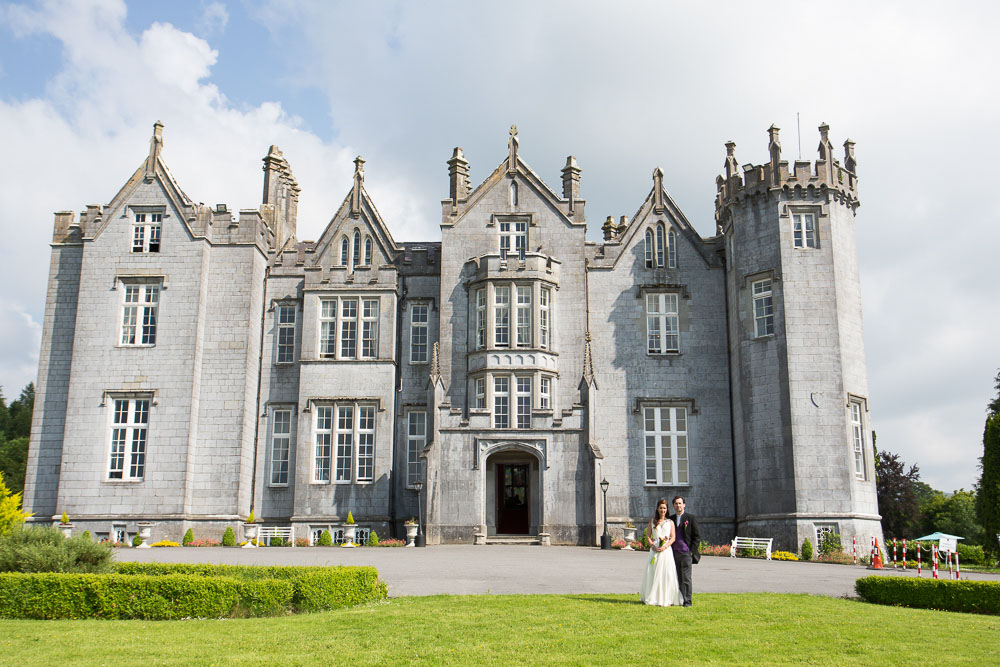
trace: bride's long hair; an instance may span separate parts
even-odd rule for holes
[[[667,507],[667,511],[663,518],[665,519],[669,516],[670,512],[670,506],[668,502],[665,498],[660,498],[657,502],[656,506],[654,510],[653,517],[651,521],[651,524],[654,528],[660,518],[659,513],[659,506],[663,505]]]

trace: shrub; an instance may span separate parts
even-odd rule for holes
[[[186,546],[197,547],[211,547],[220,546],[221,543],[217,540],[209,538],[201,538],[203,539],[194,540]]]
[[[626,544],[624,539],[617,539],[611,542],[611,547],[614,549],[624,549]]]
[[[844,552],[843,551],[840,535],[837,533],[824,533],[819,544],[820,555],[827,556]]]
[[[354,525],[355,523],[352,512],[349,511],[349,513],[347,519],[345,523],[348,525]]]
[[[251,524],[255,523],[255,514],[253,510],[251,510],[249,514],[247,519],[247,523]]]
[[[268,546],[277,547],[284,546],[284,541],[282,537],[278,535],[272,535],[269,540]]]
[[[852,556],[842,552],[825,555],[821,554],[815,557],[816,562],[822,562],[840,564],[846,564],[848,565],[853,564],[853,558]]]
[[[648,551],[649,547],[647,543],[638,541],[639,540],[633,540],[630,544],[633,550],[642,551]]]
[[[990,564],[983,547],[979,545],[967,545],[959,543],[957,549],[960,564],[965,563],[977,565],[988,565]]]
[[[869,576],[858,579],[855,586],[856,592],[866,601],[879,604],[987,614],[1000,614],[1000,581],[956,581],[887,576]]]
[[[176,542],[168,540],[161,540],[161,541],[151,544],[152,547],[177,547],[182,546]]]
[[[13,493],[7,488],[3,481],[3,474],[0,472],[0,535],[6,534],[16,529],[22,525],[26,519],[34,514],[26,512],[21,508],[22,500],[22,496],[21,492]]]
[[[781,551],[774,551],[771,556],[772,560],[791,561],[799,561],[798,557],[794,554],[789,552]]]
[[[404,547],[406,543],[403,539],[398,539],[388,538],[380,540],[377,546],[382,547],[394,548],[395,547]]]
[[[368,538],[365,544],[367,546],[379,546],[379,538],[375,530],[370,530]]]
[[[332,546],[333,544],[332,536],[328,530],[323,530],[320,536],[318,543],[319,546]]]
[[[97,573],[106,571],[110,568],[112,553],[109,545],[93,543],[88,537],[81,535],[65,538],[56,526],[40,527],[21,527],[12,532],[0,537],[0,572],[29,572]]]
[[[64,511],[61,516],[60,524],[65,525],[70,524],[69,519],[67,513]]]
[[[731,554],[731,544],[713,545],[703,542],[699,546],[699,554],[706,555],[724,557],[729,557]]]
[[[307,538],[298,537],[300,538],[295,538],[294,543],[296,547],[306,547],[311,546],[310,542],[311,541]]]
[[[141,537],[137,534],[135,534],[131,542],[132,547],[137,547],[141,545],[143,541]]]
[[[804,539],[801,547],[801,551],[802,559],[806,561],[813,559],[813,547],[809,539]]]
[[[182,545],[186,546],[190,545],[194,540],[193,532],[192,528],[188,528],[184,535],[182,539]]]
[[[224,532],[222,539],[222,546],[229,547],[235,546],[236,541],[235,538],[235,534],[231,526],[227,526]]]
[[[88,540],[91,540],[91,534],[89,530],[84,530],[82,534],[81,535]]]

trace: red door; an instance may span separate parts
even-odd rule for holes
[[[497,534],[529,534],[529,491],[528,476],[529,466],[525,464],[497,464]]]

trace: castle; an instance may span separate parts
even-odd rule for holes
[[[660,168],[652,172],[652,188],[631,219],[606,219],[601,243],[588,241],[580,166],[571,155],[562,171],[562,194],[548,187],[521,157],[516,128],[511,128],[506,159],[475,189],[462,148],[450,158],[439,241],[397,242],[364,185],[364,161],[358,156],[350,191],[317,242],[295,238],[299,187],[283,154],[273,145],[264,159],[263,203],[237,212],[195,203],[181,189],[164,163],[162,125],[156,123],[148,156],[109,204],[56,215],[24,505],[46,522],[65,512],[94,535],[123,541],[148,521],[155,537],[177,539],[190,526],[197,535],[216,535],[254,514],[266,526],[290,527],[312,541],[327,529],[339,536],[350,511],[361,529],[399,535],[404,519],[421,517],[428,543],[481,543],[513,536],[542,544],[595,544],[607,521],[616,535],[629,520],[641,526],[659,498],[682,494],[701,521],[703,539],[718,544],[737,534],[775,538],[775,547],[791,550],[827,531],[866,541],[882,535],[876,500],[854,223],[859,200],[853,141],[838,161],[824,124],[816,162],[782,160],[778,127],[769,128],[768,162],[738,166],[731,141],[717,183],[716,236],[702,239],[669,196]]]

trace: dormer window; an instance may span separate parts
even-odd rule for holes
[[[673,229],[667,231],[664,223],[658,223],[653,227],[647,230],[645,236],[645,264],[647,268],[676,268],[676,234]]]
[[[163,213],[158,212],[135,212],[132,230],[132,240],[131,253],[146,253],[159,252],[160,246]]]

